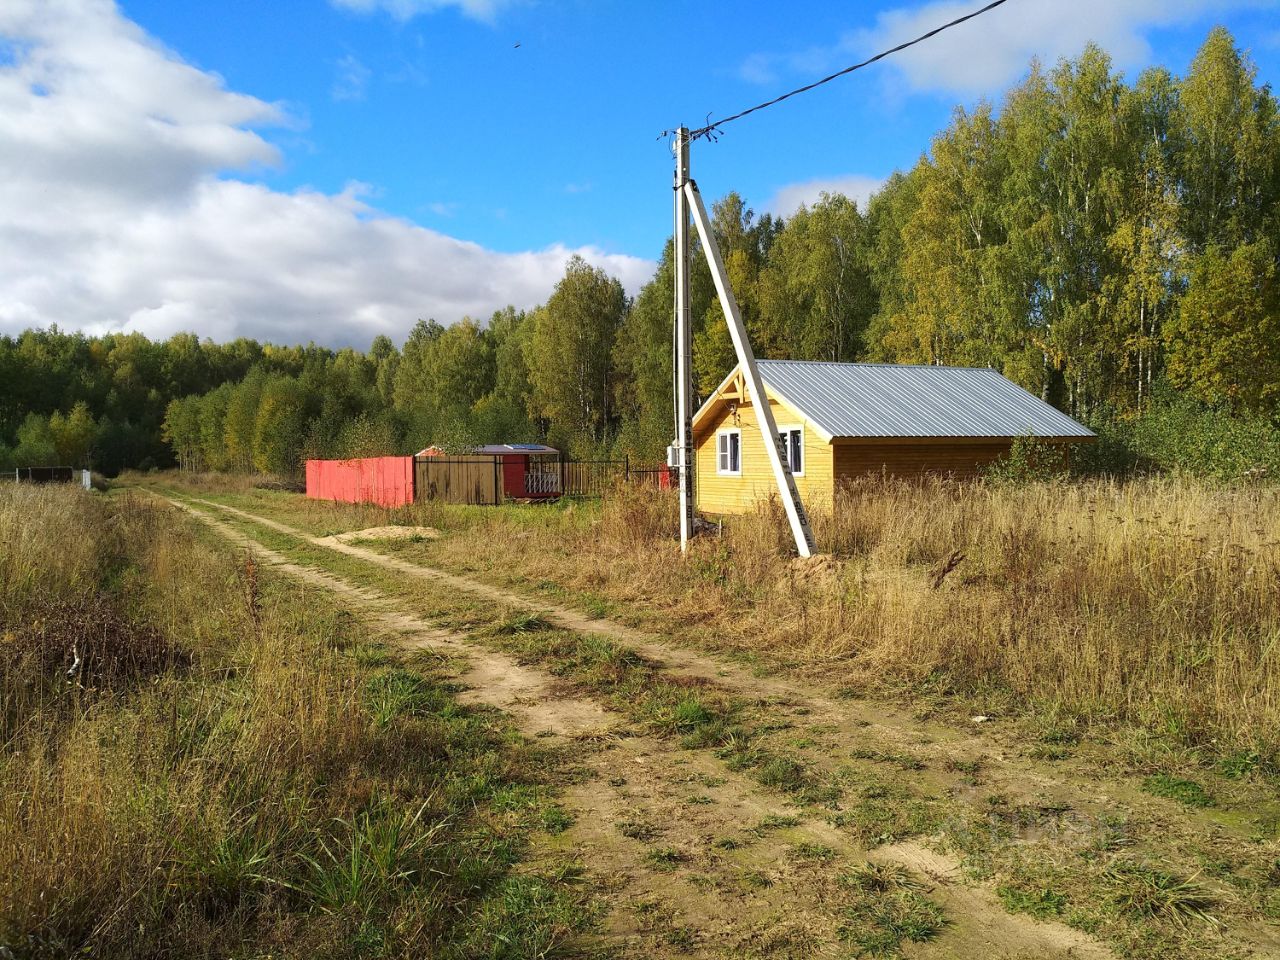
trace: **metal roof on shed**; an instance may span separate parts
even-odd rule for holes
[[[464,448],[454,451],[459,454],[482,455],[531,454],[555,454],[560,452],[556,449],[543,444],[531,443],[514,443],[512,444],[491,444],[470,448]],[[445,456],[447,451],[436,445],[432,445],[418,452],[415,456],[422,457]]]
[[[472,452],[481,454],[526,453],[559,453],[557,449],[543,444],[531,443],[514,443],[510,444],[491,444],[478,447]]]
[[[1093,433],[1071,418],[991,369],[785,360],[759,360],[758,369],[767,389],[808,417],[822,431],[832,437],[998,437],[1089,438]]]

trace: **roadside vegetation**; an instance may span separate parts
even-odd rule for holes
[[[475,573],[642,625],[664,624],[686,638],[742,657],[837,676],[851,692],[923,695],[939,706],[958,699],[963,708],[1007,715],[1032,710],[1053,718],[1069,742],[1093,725],[1128,724],[1179,745],[1242,759],[1244,769],[1275,769],[1280,733],[1280,491],[1272,486],[1217,486],[1189,480],[1154,478],[1136,481],[944,482],[869,481],[843,488],[833,513],[813,517],[821,556],[808,562],[791,559],[777,509],[768,504],[697,540],[687,561],[676,562],[674,503],[662,491],[622,490],[602,502],[551,506],[463,507],[428,502],[394,510],[316,501],[253,489],[246,480],[236,502],[257,501],[278,518],[319,535],[395,522],[443,529],[448,537],[379,547],[455,570]]]
[[[273,576],[153,498],[126,493],[107,499],[73,489],[0,487],[0,945],[5,956],[198,956],[518,958],[553,955],[592,915],[580,891],[521,863],[530,840],[553,819],[556,757],[521,740],[491,711],[459,707],[431,660],[405,660],[375,641],[341,605]]]

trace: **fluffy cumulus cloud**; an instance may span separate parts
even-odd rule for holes
[[[766,211],[786,218],[802,206],[812,206],[824,193],[845,195],[857,201],[859,209],[865,212],[870,197],[885,183],[882,178],[856,174],[836,177],[814,179],[785,185],[777,190],[765,207]]]
[[[221,78],[188,65],[122,16],[112,0],[4,0],[0,5],[0,333],[53,324],[87,331],[138,330],[157,337],[188,329],[219,339],[248,335],[270,340],[365,344],[380,331],[399,338],[418,317],[433,316],[446,323],[467,314],[480,317],[507,303],[529,306],[547,297],[569,256],[577,253],[615,274],[633,291],[645,280],[653,265],[641,259],[558,245],[525,253],[498,253],[378,212],[359,183],[336,195],[306,190],[284,193],[236,176],[279,162],[278,150],[257,131],[290,121],[278,106],[227,89]]]
[[[1275,5],[1272,0],[1015,0],[894,56],[883,67],[899,77],[910,91],[969,96],[994,96],[1024,73],[1033,56],[1050,65],[1062,57],[1076,56],[1089,41],[1099,44],[1122,66],[1132,67],[1150,62],[1152,52],[1147,36],[1151,30],[1185,25],[1232,10]],[[849,32],[835,46],[790,54],[755,54],[744,62],[740,71],[745,78],[776,80],[780,75],[822,72],[898,44],[980,7],[978,0],[937,0],[882,11],[871,26]]]

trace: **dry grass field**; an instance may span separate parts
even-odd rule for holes
[[[558,892],[534,873],[513,874],[530,834],[554,806],[545,779],[556,766],[543,752],[517,741],[497,715],[458,707],[429,664],[401,664],[333,600],[276,576],[152,498],[128,493],[110,499],[76,490],[0,486],[0,955],[7,957],[177,957],[536,956],[579,924],[577,894]]]

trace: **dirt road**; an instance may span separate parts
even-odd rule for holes
[[[608,906],[599,936],[628,956],[795,957],[875,954],[882,933],[885,955],[920,957],[1107,957],[1127,954],[1057,920],[1057,893],[1045,892],[1046,909],[1014,913],[974,861],[987,860],[989,878],[1018,862],[1057,861],[1109,842],[1124,823],[1122,843],[1137,846],[1158,833],[1160,855],[1172,856],[1206,829],[1203,822],[1118,780],[1078,778],[1073,771],[1013,755],[987,733],[922,722],[899,709],[838,697],[787,678],[762,676],[623,625],[385,553],[352,537],[317,537],[275,520],[207,499],[170,500],[288,576],[338,595],[373,628],[405,647],[447,656],[467,689],[462,698],[503,709],[528,736],[546,737],[580,752],[588,773],[564,791],[574,824],[540,854],[581,862]],[[590,689],[552,674],[555,664],[529,664],[501,649],[484,630],[440,629],[438,610],[385,587],[387,573],[415,581],[445,599],[465,593],[504,610],[528,612],[568,632],[610,638],[637,654],[665,680],[738,698],[761,720],[758,745],[772,756],[796,756],[809,777],[841,784],[851,802],[804,802],[712,745],[694,749],[646,728]],[[1217,929],[1191,930],[1184,944],[1190,952],[1210,936],[1221,955],[1268,956],[1280,947],[1270,930],[1245,922],[1229,940]],[[316,551],[356,560],[378,576],[326,570]],[[305,564],[261,541],[266,530],[309,552]],[[1133,931],[1124,927],[1109,931],[1123,945]]]

